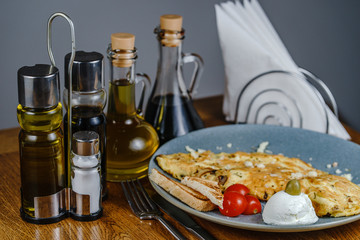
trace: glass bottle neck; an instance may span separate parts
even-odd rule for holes
[[[107,113],[108,117],[113,118],[126,118],[129,116],[136,116],[135,93],[135,72],[136,52],[128,58],[122,58],[122,55],[110,50],[110,54],[109,52],[108,55],[110,62],[110,75],[109,94],[108,109]],[[120,58],[116,58],[120,56]]]
[[[182,43],[179,39],[177,46],[168,46],[162,43],[162,39],[158,36],[159,44],[159,58],[156,77],[153,96],[161,96],[173,94],[187,96],[187,91],[186,87],[184,83],[182,72]]]

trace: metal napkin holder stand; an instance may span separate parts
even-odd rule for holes
[[[264,93],[268,91],[273,91],[277,92],[281,94],[295,105],[298,112],[300,125],[299,127],[302,128],[303,118],[302,114],[295,99],[293,98],[282,89],[278,87],[273,87],[270,89],[265,89],[257,93],[250,101],[249,105],[244,107],[247,107],[245,116],[244,121],[239,122],[239,113],[242,101],[245,93],[249,88],[253,84],[258,80],[268,75],[275,74],[281,74],[296,78],[300,81],[304,81],[306,85],[309,84],[316,95],[324,111],[326,120],[326,133],[329,133],[329,118],[328,113],[326,110],[326,104],[338,119],[338,108],[334,97],[329,89],[323,81],[317,77],[312,73],[304,69],[299,68],[299,73],[281,70],[273,70],[262,73],[256,76],[249,81],[240,92],[237,99],[235,113],[235,124],[239,123],[242,124],[249,123],[249,117],[252,105],[256,99]],[[267,104],[272,104],[284,109],[289,115],[290,122],[289,127],[295,127],[291,124],[293,123],[291,113],[286,111],[285,107],[282,102],[277,102],[272,100],[271,102],[266,102],[261,105],[264,106]],[[256,116],[258,115],[261,107],[256,110]],[[264,122],[260,123],[256,122],[256,124],[264,124]],[[270,117],[276,117],[275,115]]]

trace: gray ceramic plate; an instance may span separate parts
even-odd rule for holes
[[[348,141],[324,134],[295,128],[282,127],[266,125],[227,125],[217,127],[202,129],[172,140],[168,142],[159,148],[150,161],[149,168],[149,172],[153,167],[164,173],[156,163],[155,158],[157,154],[170,154],[178,152],[186,152],[185,147],[187,145],[194,149],[199,149],[211,150],[215,152],[231,152],[240,151],[253,152],[262,141],[269,141],[269,145],[267,149],[276,154],[281,153],[289,157],[297,157],[312,164],[315,168],[335,174],[335,170],[339,169],[344,173],[351,173],[353,177],[353,183],[360,184],[360,146]],[[260,214],[248,216],[242,215],[232,218],[221,215],[218,210],[204,213],[193,209],[170,195],[157,185],[152,183],[152,185],[157,192],[167,200],[177,207],[189,213],[210,221],[227,226],[244,229],[260,231],[277,232],[294,232],[309,231],[329,228],[349,223],[360,219],[360,215],[348,217],[332,218],[320,218],[317,223],[309,225],[303,225],[281,226],[268,225],[264,223]],[[326,164],[331,164],[338,161],[338,167],[328,169]]]

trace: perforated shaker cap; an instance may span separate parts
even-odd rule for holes
[[[99,136],[96,132],[92,131],[78,131],[73,134],[72,139],[72,150],[75,154],[83,156],[90,156],[99,153]]]
[[[18,99],[20,104],[25,107],[36,108],[47,108],[55,106],[59,103],[60,88],[59,87],[59,72],[57,68],[53,66],[45,64],[37,64],[34,66],[24,66],[18,70]]]
[[[115,33],[111,34],[111,45],[113,50],[134,50],[135,40],[135,35],[128,33]]]
[[[170,14],[165,14],[167,15],[162,15],[160,18],[160,29],[165,30],[177,31],[181,31],[182,29],[182,24],[183,20],[182,16],[178,15]]]

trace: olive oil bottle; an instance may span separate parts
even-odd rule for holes
[[[135,75],[135,61],[137,57],[137,53],[134,47],[135,36],[127,33],[116,33],[111,35],[111,43],[108,49],[108,57],[110,61],[110,73],[109,96],[107,114],[107,144],[106,148],[107,160],[107,180],[116,182],[128,179],[146,177],[149,160],[153,153],[157,150],[159,143],[158,136],[154,128],[139,115],[135,102],[135,85],[136,81],[142,79]]]
[[[97,52],[92,52],[77,51],[73,62],[72,73],[72,132],[75,133],[79,131],[94,131],[99,135],[99,139],[101,158],[101,176],[102,196],[103,200],[107,197],[106,174],[106,118],[103,110],[106,103],[106,92],[104,87],[103,74],[103,55]],[[68,105],[69,77],[67,73],[71,54],[71,52],[65,56],[65,86],[63,99],[66,106]],[[65,152],[70,151],[68,150],[67,121],[68,117],[66,112],[64,117],[65,147]],[[67,158],[68,154],[65,154],[67,173],[68,174],[67,181],[69,187],[70,181],[70,162]]]
[[[59,100],[59,73],[57,68],[49,65],[38,64],[34,66],[20,68],[18,72],[18,92],[19,104],[17,108],[17,116],[21,129],[19,135],[20,168],[21,182],[21,217],[28,222],[37,223],[48,223],[57,222],[66,217],[65,196],[65,167],[63,147],[63,136],[60,128],[62,120],[62,106]]]

